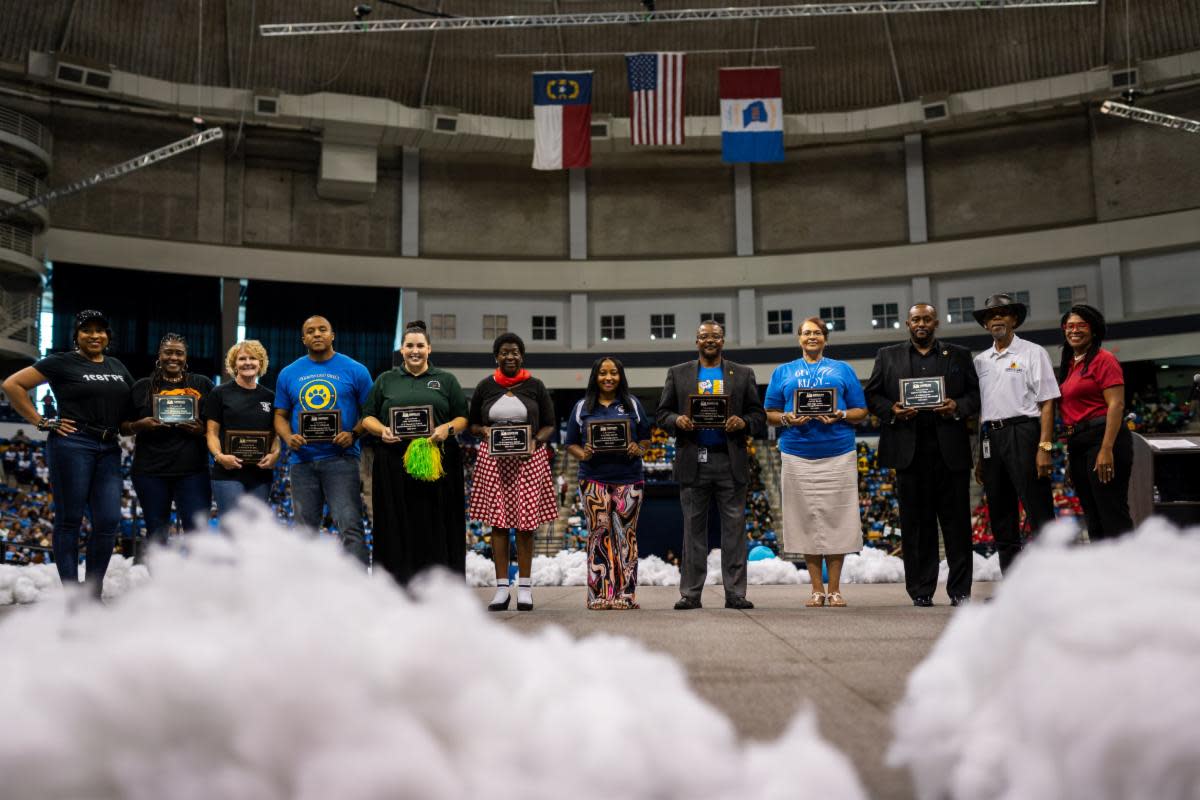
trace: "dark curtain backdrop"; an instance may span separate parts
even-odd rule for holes
[[[75,314],[84,309],[97,309],[109,316],[113,334],[109,352],[125,364],[135,379],[148,376],[153,368],[159,340],[167,331],[182,334],[187,340],[189,371],[213,377],[218,374],[222,357],[220,351],[221,287],[219,278],[99,267],[55,261],[51,277],[54,323],[53,350],[60,351],[74,349],[73,335]]]
[[[273,387],[275,377],[283,367],[305,354],[301,339],[301,324],[310,316],[319,315],[329,319],[335,334],[335,350],[364,364],[373,378],[391,367],[400,296],[399,288],[364,287],[250,280],[246,290],[246,337],[262,341],[271,361],[270,373],[263,382]]]

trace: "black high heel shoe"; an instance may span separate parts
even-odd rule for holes
[[[487,608],[488,611],[493,612],[505,611],[509,607],[511,599],[511,594],[505,598],[503,602],[490,603]]]
[[[532,611],[534,607],[532,600],[528,603],[517,602],[517,611]]]

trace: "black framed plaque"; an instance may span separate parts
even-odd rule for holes
[[[271,448],[273,433],[269,431],[241,430],[226,430],[224,436],[223,453],[239,458],[245,464],[255,464],[268,454]]]
[[[587,427],[587,440],[594,452],[625,452],[628,448],[631,441],[631,427],[629,419],[589,420]]]
[[[688,415],[696,428],[724,428],[728,417],[728,403],[729,399],[727,395],[689,394]]]
[[[197,418],[196,409],[197,409],[196,396],[175,394],[153,394],[152,399],[152,409],[154,418],[165,424],[183,424],[195,422]]]
[[[334,409],[325,411],[299,411],[299,434],[305,438],[309,443],[320,442],[331,442],[341,431],[341,409]]]
[[[434,410],[432,405],[422,405],[418,406],[395,406],[389,409],[389,425],[393,434],[399,438],[407,438],[428,437],[432,435],[434,427]]]
[[[837,389],[833,387],[822,387],[820,388],[797,388],[794,393],[793,414],[801,416],[818,416],[835,414],[838,408],[837,401]]]
[[[533,452],[533,434],[531,425],[504,425],[490,427],[489,444],[490,454],[495,457],[527,456]]]
[[[943,376],[935,376],[924,378],[900,378],[899,383],[901,403],[904,407],[920,409],[941,406],[945,401],[945,385]]]

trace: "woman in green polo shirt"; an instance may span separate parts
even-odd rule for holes
[[[408,323],[401,347],[403,365],[384,372],[375,381],[363,409],[362,427],[383,441],[377,449],[372,472],[372,488],[374,500],[373,562],[387,570],[402,585],[427,567],[441,565],[461,574],[465,572],[465,528],[464,483],[461,453],[455,436],[467,428],[467,399],[454,375],[429,364],[430,340],[423,321]],[[441,446],[444,475],[433,481],[418,480],[407,473],[404,463],[406,449],[416,439],[395,437],[389,423],[392,407],[433,406],[433,430],[430,439]]]

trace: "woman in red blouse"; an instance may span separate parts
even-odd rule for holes
[[[1124,422],[1124,380],[1121,366],[1113,354],[1101,348],[1106,330],[1105,318],[1097,309],[1083,304],[1074,306],[1061,318],[1064,338],[1060,368],[1060,412],[1067,435],[1070,477],[1085,514],[1090,541],[1119,536],[1133,527],[1128,504],[1128,492],[1132,463],[1132,437]]]

